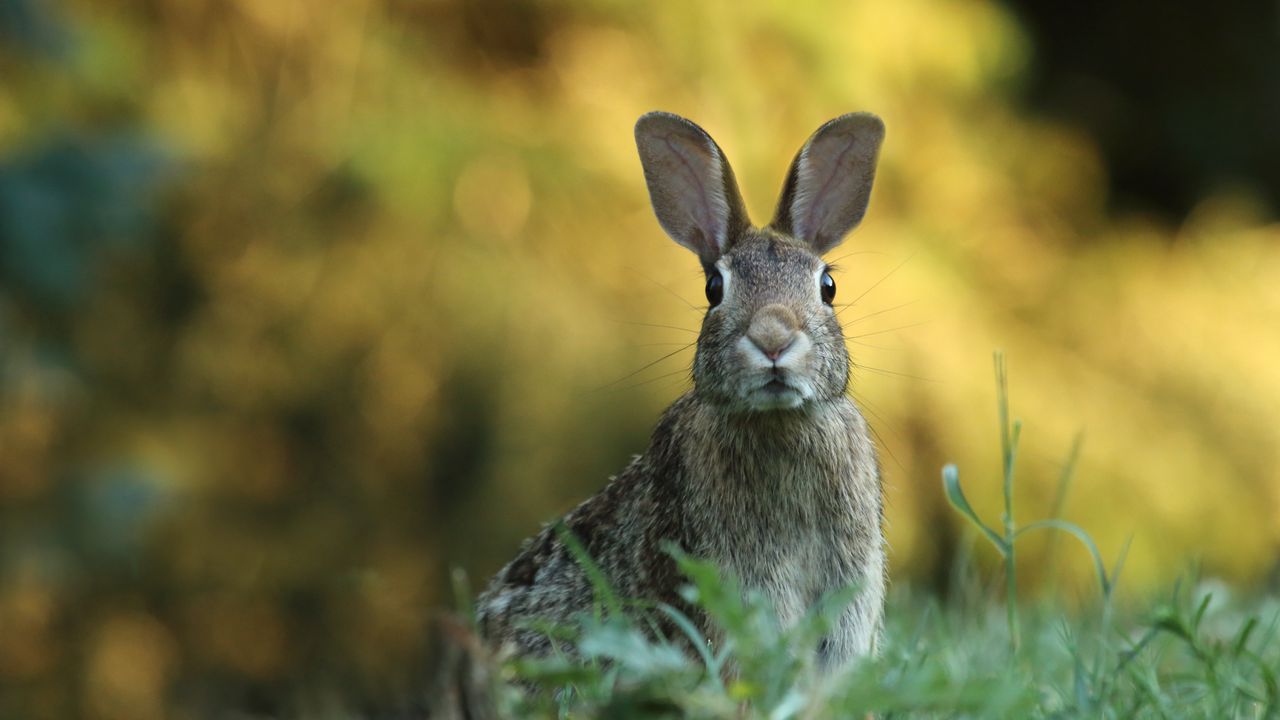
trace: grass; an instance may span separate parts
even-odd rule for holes
[[[1083,528],[1057,517],[1060,500],[1049,518],[1019,526],[1015,516],[1015,470],[1021,423],[1009,419],[1004,359],[997,353],[996,369],[1001,428],[1004,513],[997,527],[982,521],[968,503],[955,466],[943,468],[943,489],[952,504],[1002,556],[1006,583],[1003,603],[991,601],[973,564],[961,563],[955,596],[943,600],[898,589],[889,598],[881,653],[835,675],[820,673],[814,662],[816,647],[840,609],[854,597],[854,588],[829,595],[794,627],[782,628],[763,596],[743,591],[713,565],[668,548],[689,581],[684,596],[724,630],[724,643],[710,648],[685,616],[670,607],[620,599],[571,535],[563,535],[596,587],[596,609],[576,627],[541,627],[573,651],[538,659],[506,660],[495,699],[499,716],[562,718],[768,718],[896,717],[1279,718],[1280,602],[1273,598],[1241,598],[1215,582],[1183,582],[1145,610],[1116,609],[1113,594],[1122,569],[1123,552],[1110,569]],[[1100,590],[1093,611],[1071,614],[1049,604],[1020,602],[1016,584],[1018,540],[1043,529],[1075,539],[1092,558]],[[657,618],[670,618],[686,637],[670,641],[654,639]],[[1058,498],[1065,496],[1079,449],[1077,440],[1060,482]],[[696,660],[682,648],[695,647]]]

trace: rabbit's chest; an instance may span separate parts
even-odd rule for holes
[[[744,588],[761,592],[770,600],[784,626],[792,624],[827,591],[838,585],[835,579],[845,574],[840,571],[832,542],[833,538],[824,533],[794,529],[790,534],[768,539],[760,539],[755,546],[746,545],[736,548],[723,548],[725,565],[741,580]]]
[[[745,588],[759,591],[771,600],[785,626],[795,621],[825,593],[859,581],[858,557],[871,549],[868,540],[879,535],[876,528],[862,527],[872,516],[860,511],[847,488],[851,478],[838,476],[829,469],[798,463],[764,462],[743,470],[734,484],[743,491],[725,497],[709,526],[707,554],[739,578]]]
[[[792,624],[826,593],[853,585],[862,585],[869,609],[883,583],[884,554],[878,469],[863,419],[848,401],[818,405],[806,414],[771,418],[726,419],[706,408],[695,412],[682,439],[682,471],[686,479],[681,511],[691,552],[711,560],[740,579],[744,589],[761,592],[772,601],[784,625]]]

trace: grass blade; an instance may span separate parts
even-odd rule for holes
[[[1100,552],[1092,538],[1079,526],[1071,522],[1059,519],[1043,519],[1029,524],[1017,530],[1014,535],[1015,538],[1033,530],[1053,529],[1068,533],[1080,541],[1086,548],[1094,561],[1095,573],[1099,581],[1104,596],[1109,598],[1111,591],[1111,582],[1108,575]]]
[[[561,520],[555,524],[555,531],[570,553],[581,568],[591,584],[598,598],[603,602],[610,613],[616,615],[621,615],[623,611],[622,603],[618,596],[611,586],[603,572],[590,556],[578,538]]]

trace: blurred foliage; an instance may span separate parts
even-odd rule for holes
[[[944,458],[994,472],[966,478],[975,498],[998,496],[988,353],[1001,346],[1014,362],[1013,411],[1031,421],[1023,451],[1023,507],[1048,507],[1070,440],[1082,426],[1087,436],[1068,508],[1111,558],[1129,536],[1128,587],[1143,592],[1199,556],[1206,571],[1240,582],[1260,579],[1275,562],[1280,532],[1280,231],[1264,201],[1276,188],[1197,181],[1194,206],[1179,223],[1109,208],[1107,160],[1094,136],[1021,109],[1036,48],[1009,10],[988,0],[652,4],[556,0],[273,2],[0,0],[0,716],[148,718],[225,706],[267,712],[287,708],[300,682],[372,703],[416,685],[429,607],[445,603],[444,569],[458,564],[484,579],[541,523],[587,495],[640,450],[660,410],[685,388],[702,287],[695,260],[664,237],[650,213],[629,130],[639,113],[660,107],[697,119],[727,150],[757,221],[767,218],[791,153],[822,120],[853,109],[881,113],[890,129],[868,221],[833,255],[856,362],[854,388],[884,443],[894,575],[944,585],[961,532],[935,483]],[[1041,583],[1029,544],[1020,582]],[[1065,566],[1086,587],[1089,566]]]

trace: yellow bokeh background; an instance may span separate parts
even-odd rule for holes
[[[43,61],[7,49],[0,66],[0,158],[38,147],[55,127],[100,134],[122,128],[147,136],[169,159],[150,251],[95,253],[89,296],[60,322],[57,336],[73,361],[47,363],[43,308],[0,294],[0,511],[5,519],[0,592],[0,715],[150,718],[237,703],[273,708],[305,678],[367,698],[413,685],[431,609],[451,603],[446,572],[459,566],[477,587],[541,524],[590,494],[641,449],[660,411],[686,388],[703,284],[695,259],[664,236],[651,214],[630,130],[640,113],[661,108],[695,119],[725,148],[756,223],[768,221],[790,156],[819,123],[850,110],[877,112],[889,128],[866,222],[832,253],[855,363],[853,389],[882,442],[893,579],[935,588],[973,538],[941,497],[940,466],[956,461],[973,505],[993,523],[999,518],[999,445],[991,352],[1001,348],[1010,360],[1012,414],[1024,420],[1018,510],[1028,520],[1048,513],[1074,435],[1083,431],[1083,451],[1064,508],[1112,559],[1131,538],[1121,593],[1157,594],[1193,563],[1236,584],[1261,583],[1280,557],[1280,226],[1248,186],[1225,186],[1206,194],[1183,222],[1109,209],[1105,163],[1089,135],[1022,110],[1015,98],[1033,53],[1024,29],[1002,5],[984,0],[677,3],[351,0],[340,2],[155,0],[147,3],[75,2],[57,8],[73,49]],[[1093,591],[1088,559],[1065,547],[1051,574],[1041,545],[1023,555],[1028,590],[1052,580],[1081,598]],[[125,497],[123,530],[107,521],[119,486],[151,500],[143,514]],[[93,553],[123,536],[124,549],[103,559]]]

